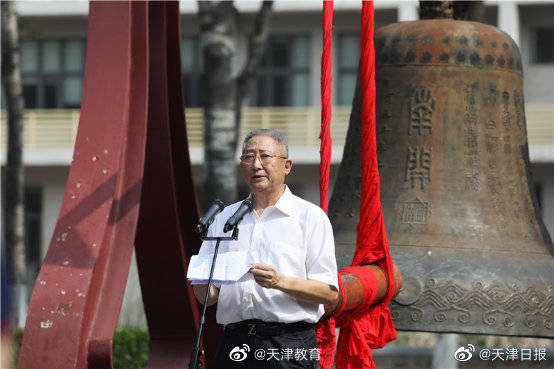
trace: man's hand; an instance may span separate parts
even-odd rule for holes
[[[277,271],[273,266],[265,264],[257,263],[252,266],[249,272],[253,274],[254,278],[259,285],[266,288],[272,288],[279,289],[283,281],[283,275]]]
[[[290,276],[277,272],[273,266],[265,264],[257,263],[252,266],[250,271],[259,285],[265,288],[273,288],[284,292],[300,300],[319,304],[332,305],[336,304],[338,299],[338,292],[335,287],[317,280],[307,280]]]

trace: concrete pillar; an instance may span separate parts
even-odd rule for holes
[[[44,258],[49,247],[58,217],[65,192],[65,184],[67,180],[68,170],[67,168],[55,168],[50,170],[52,174],[51,178],[44,178],[42,181],[42,194],[41,235],[41,260]]]
[[[520,42],[519,35],[519,19],[518,6],[515,1],[498,1],[498,28],[510,35],[517,45],[519,46]]]
[[[458,334],[436,334],[436,340],[435,344],[433,348],[432,361],[432,369],[458,369],[458,363],[454,357],[454,352],[459,348],[458,338]]]
[[[121,310],[118,321],[118,325],[123,326],[129,326],[142,327],[147,326],[147,324],[142,297],[138,272],[138,268],[136,260],[135,252],[134,249],[130,267],[128,278]]]
[[[400,1],[398,4],[398,21],[413,21],[419,19],[418,10],[418,1]]]
[[[554,239],[554,178],[546,178],[542,183],[543,192],[542,197],[542,214],[543,220],[548,231],[552,239]],[[553,168],[550,165],[549,168]]]
[[[24,328],[25,324],[28,307],[28,289],[27,285],[23,284],[14,284],[12,290],[13,294],[12,299],[17,302],[16,306],[18,310],[14,312],[16,317],[16,325],[20,328]]]

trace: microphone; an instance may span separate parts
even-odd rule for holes
[[[216,199],[213,204],[205,214],[199,221],[198,225],[196,227],[196,233],[202,234],[206,232],[213,221],[216,215],[222,211],[225,207],[224,203],[220,200]]]
[[[238,209],[227,221],[224,226],[223,232],[227,232],[236,227],[240,222],[244,216],[254,208],[255,204],[254,200],[252,198],[248,198],[243,201]]]

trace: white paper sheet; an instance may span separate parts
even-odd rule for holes
[[[236,282],[250,270],[252,263],[246,251],[232,251],[234,252],[218,253],[214,272],[212,282],[224,284]],[[187,279],[193,284],[207,284],[209,277],[213,258],[213,254],[205,254],[201,255],[192,255],[187,272]]]

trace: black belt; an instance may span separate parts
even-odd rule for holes
[[[250,335],[267,336],[274,336],[282,334],[300,331],[312,328],[313,330],[314,324],[302,321],[291,323],[267,322],[256,319],[249,320],[246,320],[234,323],[227,324],[225,328],[231,331],[240,331],[245,332]]]

